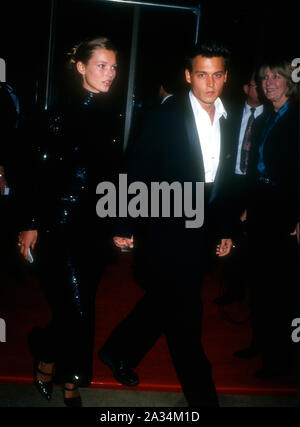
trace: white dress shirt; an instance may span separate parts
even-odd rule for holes
[[[235,172],[235,174],[244,175],[247,173],[244,173],[240,170],[241,152],[244,136],[248,121],[251,114],[251,108],[246,102],[243,110],[243,114],[241,124],[239,137],[239,141],[237,153]],[[254,113],[254,118],[256,119],[257,117],[263,113],[264,107],[265,106],[261,105],[257,107]]]
[[[227,114],[220,98],[217,98],[214,104],[215,108],[215,113],[213,123],[212,123],[207,111],[205,111],[191,90],[189,96],[195,119],[204,163],[205,175],[205,183],[214,182],[219,163],[221,138],[220,131],[220,126],[219,119],[223,116],[227,119]]]

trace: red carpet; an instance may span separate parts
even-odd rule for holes
[[[208,357],[212,364],[213,373],[218,393],[229,394],[293,394],[297,392],[295,381],[290,378],[281,378],[280,380],[264,381],[256,379],[251,375],[260,367],[260,359],[256,358],[249,361],[236,359],[231,355],[235,350],[246,347],[250,340],[250,322],[241,322],[250,316],[247,301],[232,304],[221,310],[212,300],[221,293],[217,273],[206,278],[203,292],[204,308],[203,343]],[[50,315],[46,302],[40,292],[37,281],[31,278],[23,285],[18,285],[12,280],[1,281],[0,288],[0,317],[6,321],[6,343],[0,343],[0,383],[32,383],[32,361],[27,344],[27,334],[33,326],[41,326],[47,323]],[[108,368],[96,358],[96,353],[116,324],[125,317],[144,292],[133,281],[131,270],[131,253],[121,255],[120,265],[113,265],[108,267],[99,287],[96,303],[96,330],[93,387],[124,389],[124,387],[115,382]],[[140,385],[133,389],[159,391],[181,391],[175,374],[164,337],[163,335],[138,367],[137,371],[141,380]],[[228,319],[234,319],[236,323],[229,322]]]

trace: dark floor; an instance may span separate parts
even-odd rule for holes
[[[121,407],[128,408],[132,407],[139,408],[145,407],[152,408],[164,407],[171,408],[187,407],[187,404],[182,393],[154,392],[148,391],[126,390],[116,390],[101,388],[81,388],[81,394],[84,407],[96,407],[100,408]],[[62,392],[59,387],[55,387],[50,403],[41,397],[33,385],[7,384],[0,384],[0,407],[5,408],[14,408],[21,407],[25,408],[38,407],[64,407]],[[276,395],[269,396],[247,395],[231,395],[219,394],[219,402],[221,407],[268,407],[272,408],[281,407],[300,407],[300,396]]]
[[[95,388],[82,388],[81,394],[84,407],[167,407],[175,408],[188,406],[182,393],[175,393],[119,390],[114,390]],[[52,399],[49,403],[41,397],[34,386],[26,385],[4,384],[0,384],[0,407],[64,407],[62,396],[62,390],[58,387],[54,387]],[[219,395],[220,407],[300,407],[300,399],[296,396],[260,396],[238,395]]]

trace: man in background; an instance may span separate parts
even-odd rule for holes
[[[251,148],[251,138],[254,121],[264,112],[263,97],[257,81],[255,68],[253,66],[243,77],[243,83],[242,87],[245,100],[243,104],[232,110],[230,118],[231,138],[227,141],[230,145],[227,150],[234,159],[234,169],[227,172],[231,176],[232,184],[232,196],[236,207],[235,212],[237,213],[236,222],[235,242],[236,246],[230,257],[224,259],[223,268],[223,277],[225,288],[225,293],[215,299],[215,303],[219,305],[226,305],[236,301],[244,300],[246,287],[246,278],[248,275],[247,254],[247,239],[246,224],[243,212],[245,208],[246,184],[249,152]],[[235,355],[242,358],[245,353],[238,354]]]

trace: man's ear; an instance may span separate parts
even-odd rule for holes
[[[246,96],[248,96],[249,92],[249,88],[248,84],[244,84],[243,86],[243,90]]]
[[[226,71],[225,74],[224,79],[224,83],[228,82],[227,81],[228,75],[228,71]]]
[[[185,69],[185,77],[187,82],[190,83],[191,83],[191,75],[189,70],[187,69]]]
[[[79,60],[76,64],[77,71],[81,74],[84,75],[85,73],[85,65],[80,61]]]

